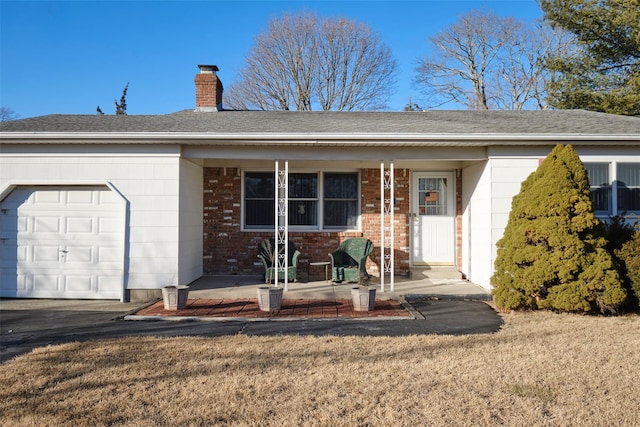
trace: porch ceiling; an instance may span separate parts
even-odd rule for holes
[[[379,169],[381,159],[374,160],[292,160],[288,157],[279,160],[288,160],[290,170],[303,169],[307,170],[313,168],[326,171],[336,170]],[[463,168],[478,161],[435,160],[399,160],[393,159],[394,163],[396,169],[426,170],[450,170]],[[274,166],[273,160],[242,159],[205,159],[200,164],[205,167],[235,168],[246,169],[262,169],[271,170]]]
[[[369,147],[365,149],[361,147],[344,146],[339,149],[330,150],[325,147],[316,147],[304,146],[295,148],[278,146],[259,149],[255,147],[221,147],[199,146],[185,146],[182,153],[183,157],[191,159],[276,160],[281,159],[305,161],[344,162],[378,162],[384,159],[392,159],[398,161],[478,161],[487,159],[486,147],[467,147],[463,149],[455,147],[433,147],[427,150],[420,147]]]

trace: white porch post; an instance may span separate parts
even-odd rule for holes
[[[381,263],[380,279],[381,285],[381,292],[384,292],[385,286],[385,274],[390,272],[390,291],[394,292],[394,278],[395,274],[394,255],[394,245],[395,243],[394,232],[394,165],[393,160],[390,161],[389,169],[385,171],[385,163],[383,159],[380,166],[381,215],[380,219]],[[388,219],[388,227],[386,225]]]
[[[380,209],[380,249],[381,253],[380,266],[380,274],[381,292],[384,292],[384,281],[385,249],[385,242],[384,233],[385,229],[384,224],[384,206],[385,202],[384,193],[384,161],[381,161],[380,166],[380,202],[381,200]]]
[[[390,250],[390,266],[389,270],[390,274],[390,291],[394,293],[395,275],[395,224],[394,226],[395,199],[394,167],[393,159],[390,162],[390,174],[389,189],[390,193],[389,212],[389,227],[390,231],[389,236],[390,242],[389,246]]]
[[[279,161],[275,160],[275,216],[274,220],[275,224],[275,233],[274,240],[275,246],[273,249],[276,256],[274,268],[275,275],[274,284],[277,288],[279,272],[283,272],[284,282],[284,290],[288,291],[288,208],[288,161],[284,161],[284,168],[280,169]],[[284,245],[284,251],[280,253],[280,245]]]

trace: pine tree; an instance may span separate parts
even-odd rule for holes
[[[629,115],[640,115],[640,0],[540,0],[540,5],[548,22],[575,35],[578,43],[573,49],[558,50],[547,58],[546,64],[554,76],[547,84],[552,106],[561,109],[583,109]]]
[[[557,145],[540,165],[522,184],[520,193],[513,198],[512,207],[504,234],[497,244],[498,250],[492,282],[494,299],[498,307],[508,309],[548,309],[571,312],[615,312],[625,299],[626,294],[611,256],[607,251],[602,224],[596,217],[593,211],[587,173],[577,154],[571,146]]]
[[[115,108],[116,106],[115,113],[117,115],[126,115],[126,107],[127,109],[126,101],[126,97],[129,83],[127,83],[123,90],[123,92],[119,102],[115,101]]]

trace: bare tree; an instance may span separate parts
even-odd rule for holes
[[[386,100],[392,95],[394,88],[396,63],[389,48],[382,43],[377,35],[365,24],[340,18],[333,20],[324,20],[320,28],[318,73],[319,77],[318,98],[322,110],[352,111],[353,110],[382,109]]]
[[[11,121],[17,119],[20,115],[18,114],[12,109],[8,107],[0,107],[0,122]]]
[[[396,63],[389,48],[380,42],[379,38],[368,26],[342,18],[319,18],[314,14],[303,13],[296,15],[284,15],[269,22],[266,30],[258,35],[236,82],[232,83],[227,91],[226,104],[236,109],[285,110],[293,109],[300,110],[360,110],[381,108],[394,90]]]
[[[430,107],[440,106],[452,102],[463,105],[471,109],[547,109],[545,82],[548,76],[543,62],[548,54],[566,42],[565,35],[541,24],[534,29],[528,28],[525,24],[510,17],[499,17],[492,13],[473,11],[461,17],[450,27],[430,38],[430,44],[434,51],[433,56],[420,59],[415,82],[422,87],[424,93],[429,97]]]
[[[520,30],[513,33],[505,45],[497,63],[497,72],[494,77],[496,90],[493,99],[496,108],[517,110],[528,109],[548,109],[549,105],[547,85],[549,81],[553,79],[553,73],[546,65],[546,58],[560,50],[567,52],[573,49],[575,37],[560,28],[555,29],[543,23],[536,23],[532,29],[521,24]]]

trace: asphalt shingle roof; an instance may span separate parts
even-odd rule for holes
[[[636,138],[640,135],[640,118],[614,115],[579,110],[545,111],[447,111],[433,110],[421,112],[321,112],[273,111],[225,111],[202,113],[189,110],[165,115],[49,115],[0,123],[0,133],[8,137],[12,133],[170,133],[216,135],[249,134],[278,135],[289,134],[340,135],[366,134],[391,135],[413,134],[424,135],[477,135],[496,134],[519,135],[629,135]]]

